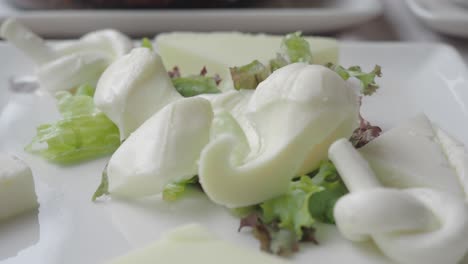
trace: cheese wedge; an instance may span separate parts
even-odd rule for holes
[[[157,48],[163,60],[164,65],[169,69],[178,66],[183,75],[194,74],[198,74],[205,65],[209,74],[219,74],[222,79],[230,79],[228,67],[245,65],[255,60],[265,63],[274,58],[279,50],[283,36],[259,34],[248,34],[236,32],[222,32],[204,33],[182,32],[175,32],[161,34],[156,37]],[[335,39],[319,37],[305,37],[310,45],[314,63],[318,64],[337,63],[338,59],[338,45]]]
[[[34,186],[34,182],[30,168],[22,161],[15,157],[7,154],[0,153],[0,220],[8,218],[37,207],[37,199]]]
[[[460,196],[465,196],[464,188],[462,187],[461,180],[457,172],[452,163],[460,164],[460,161],[450,161],[456,153],[450,150],[454,140],[447,140],[447,135],[443,138],[440,137],[439,128],[432,124],[425,115],[421,114],[405,122],[383,134],[366,145],[359,150],[383,184],[388,187],[405,188],[426,187],[443,191]],[[460,159],[462,163],[468,160],[465,155],[465,158]],[[460,146],[452,146],[456,149]],[[457,166],[462,168],[463,164]],[[440,143],[442,139],[443,144]]]
[[[259,264],[280,264],[291,263],[277,257],[261,252],[255,249],[250,250],[224,241],[217,238],[200,226],[195,224],[180,227],[164,235],[162,239],[144,248],[133,251],[127,255],[108,262],[108,264],[152,264],[159,263],[182,264],[190,263],[199,264],[217,264],[221,263],[226,264],[252,263]]]

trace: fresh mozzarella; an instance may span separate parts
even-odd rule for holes
[[[136,48],[126,55],[120,58],[108,67],[99,80],[94,97],[94,101],[97,107],[105,113],[119,128],[121,139],[125,139],[144,122],[155,113],[168,104],[182,98],[182,97],[175,89],[159,56],[147,48]]]
[[[126,140],[113,155],[108,163],[107,172],[109,183],[109,191],[113,196],[140,197],[160,193],[167,184],[189,178],[197,174],[197,162],[203,147],[208,143],[213,114],[209,101],[201,98],[193,97],[179,100],[168,105],[151,117]]]
[[[34,182],[30,168],[22,161],[15,157],[10,155],[0,153],[0,219],[4,219],[34,208],[37,207],[37,199],[35,191]]]
[[[363,147],[359,150],[363,157],[367,160],[381,182],[388,187],[403,188],[426,187],[443,191],[460,196],[465,196],[464,190],[452,162],[459,168],[460,173],[464,173],[464,166],[467,167],[467,159],[462,157],[457,162],[456,159],[465,153],[460,150],[460,145],[456,143],[452,143],[449,137],[443,136],[441,132],[437,133],[438,129],[429,121],[425,115],[421,114],[409,120],[386,132]]]
[[[194,263],[213,264],[223,263],[224,264],[252,263],[259,264],[270,264],[291,263],[282,259],[256,250],[252,250],[234,245],[217,238],[199,225],[192,224],[180,227],[165,234],[159,241],[155,242],[144,248],[135,250],[126,255],[109,262],[108,264],[132,264],[136,263],[141,264],[165,263],[178,264]]]
[[[334,215],[336,223],[341,233],[347,238],[354,241],[364,241],[371,237],[384,254],[399,263],[412,264],[419,264],[458,263],[468,250],[468,209],[463,198],[447,193],[428,188],[411,188],[402,190],[382,188],[376,177],[363,158],[347,139],[341,139],[332,144],[329,150],[329,156],[335,165],[339,173],[351,192],[337,201],[334,210]]]
[[[338,75],[327,68],[322,66],[298,63],[286,66],[276,71],[258,86],[248,104],[245,114],[259,138],[259,147],[255,149],[251,147],[250,152],[241,164],[233,164],[232,154],[239,153],[235,151],[240,139],[229,132],[219,136],[207,145],[200,158],[199,177],[205,192],[214,202],[230,207],[236,207],[256,204],[286,191],[289,181],[301,171],[301,167],[307,167],[308,172],[316,168],[321,157],[326,157],[328,146],[321,144],[334,132],[340,129],[335,136],[340,137],[349,137],[357,121],[358,115],[358,103],[355,95]],[[313,153],[317,158],[309,157]],[[304,166],[306,159],[308,164]]]
[[[52,92],[72,89],[84,84],[95,85],[100,75],[106,68],[111,63],[119,57],[129,52],[133,46],[132,42],[128,37],[117,31],[113,30],[102,30],[89,33],[85,35],[77,41],[54,45],[48,45],[38,36],[13,19],[8,19],[2,25],[0,29],[0,35],[20,49],[37,64],[37,76],[41,87]]]

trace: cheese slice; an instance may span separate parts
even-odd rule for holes
[[[30,168],[22,161],[15,157],[10,155],[0,153],[0,219],[8,218],[37,207],[37,198],[35,193],[34,182]]]
[[[438,128],[434,127],[425,115],[421,114],[407,121],[383,134],[360,149],[360,152],[370,164],[371,167],[381,182],[387,187],[404,188],[426,187],[443,191],[464,197],[464,191],[460,181],[460,178],[446,155],[447,151],[447,146],[451,144],[448,140],[444,140],[445,145],[440,143]]]
[[[154,264],[159,263],[182,264],[190,263],[199,264],[216,264],[220,263],[227,264],[253,263],[258,264],[270,264],[291,263],[277,257],[264,253],[255,249],[250,250],[224,241],[217,238],[200,226],[195,224],[180,227],[164,235],[162,239],[144,248],[133,251],[127,255],[108,262],[108,264]]]
[[[268,35],[262,34],[248,34],[236,32],[222,32],[204,33],[182,32],[175,32],[161,34],[156,37],[157,48],[163,60],[164,65],[169,69],[178,66],[183,75],[194,74],[198,74],[205,65],[209,74],[219,74],[223,80],[230,79],[228,67],[245,65],[255,60],[265,63],[274,58],[279,50],[283,36]],[[310,45],[314,63],[318,64],[337,63],[338,59],[338,45],[335,39],[319,37],[305,37]]]

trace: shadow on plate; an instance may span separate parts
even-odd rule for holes
[[[29,211],[20,215],[0,222],[0,260],[16,256],[18,252],[33,245],[37,243],[39,239],[39,232],[38,211],[37,209]]]

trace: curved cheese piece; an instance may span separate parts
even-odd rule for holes
[[[102,30],[89,33],[85,35],[77,41],[53,46],[47,45],[41,38],[13,19],[5,20],[0,29],[0,35],[20,49],[37,64],[37,76],[41,87],[53,92],[72,89],[84,84],[88,84],[94,86],[102,73],[114,60],[129,52],[133,46],[132,42],[128,37],[117,31],[113,30]]]
[[[298,63],[289,65],[276,71],[257,87],[248,105],[246,115],[258,135],[260,142],[258,149],[253,149],[242,165],[233,165],[231,156],[238,142],[237,138],[227,133],[218,137],[207,145],[200,158],[199,177],[205,192],[214,202],[230,207],[237,207],[255,204],[278,195],[286,191],[290,179],[297,175],[301,166],[306,159],[309,153],[327,151],[326,146],[322,149],[316,149],[329,135],[344,123],[350,125],[338,133],[341,137],[350,135],[358,115],[358,103],[354,94],[337,74],[323,66]]]
[[[426,187],[436,189],[464,197],[465,193],[461,184],[457,171],[453,168],[459,168],[459,173],[465,174],[466,169],[468,166],[466,155],[462,146],[458,143],[450,143],[454,140],[432,125],[425,115],[421,114],[409,120],[386,132],[363,147],[358,150],[368,162],[380,181],[387,187],[403,188]],[[462,157],[456,164],[450,164],[454,158]],[[464,186],[467,186],[466,174],[464,177]],[[459,155],[465,155],[464,158]]]
[[[112,264],[149,264],[160,263],[183,264],[191,263],[200,264],[216,264],[220,263],[227,264],[249,263],[262,264],[283,264],[290,263],[289,261],[267,254],[257,250],[252,250],[234,245],[217,238],[209,232],[197,224],[191,224],[174,229],[163,236],[162,239],[144,248],[135,250],[135,251],[107,263]]]
[[[37,197],[35,192],[34,181],[31,169],[21,160],[13,156],[2,153],[0,153],[0,220],[14,216],[37,207]]]
[[[99,80],[94,97],[94,101],[97,107],[107,115],[119,128],[121,139],[125,139],[144,122],[155,113],[168,104],[182,98],[182,97],[175,89],[159,56],[147,48],[136,48],[126,55],[120,58],[108,67]]]
[[[464,256],[468,249],[468,208],[463,199],[451,194],[428,188],[415,188],[402,190],[382,188],[376,177],[359,153],[346,138],[334,142],[329,151],[329,156],[335,165],[342,178],[352,193],[341,198],[336,204],[334,210],[335,221],[341,233],[347,238],[354,241],[363,241],[371,237],[384,254],[399,263],[414,264],[458,263]]]
[[[197,174],[197,161],[203,147],[208,143],[213,114],[209,101],[201,98],[192,97],[179,100],[168,105],[151,117],[122,144],[112,156],[108,164],[107,173],[109,184],[109,191],[112,195],[128,197],[141,197],[160,193],[167,184],[177,181],[190,178]]]

